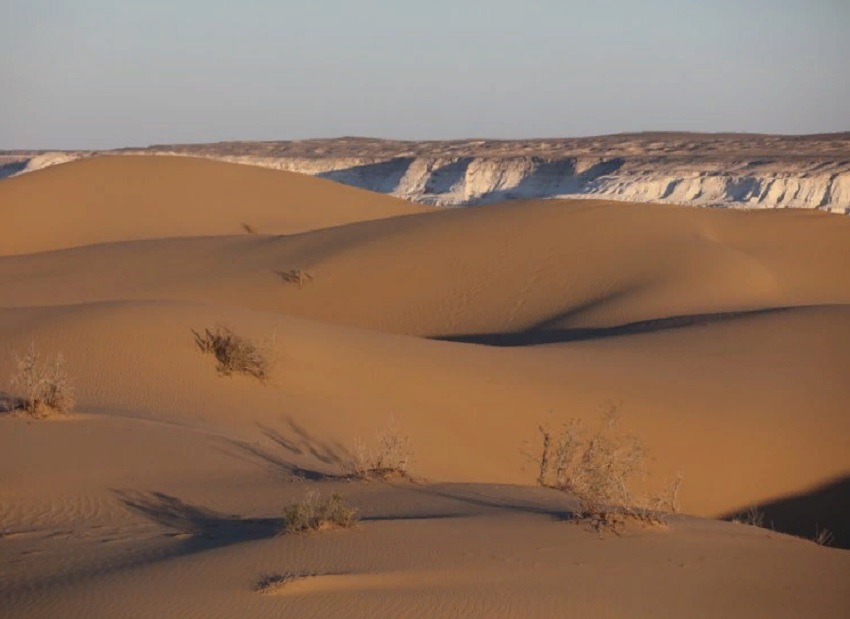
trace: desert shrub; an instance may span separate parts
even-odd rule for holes
[[[835,537],[833,533],[827,529],[821,529],[818,527],[816,527],[816,532],[813,541],[819,545],[824,546],[830,546],[835,542]]]
[[[352,463],[349,468],[352,475],[361,478],[378,478],[387,479],[393,477],[407,477],[410,463],[412,459],[412,449],[409,436],[401,430],[395,419],[392,417],[387,427],[377,435],[374,447],[370,448],[361,440],[356,440]]]
[[[680,472],[673,480],[666,483],[659,495],[650,498],[648,502],[648,506],[651,510],[659,512],[675,513],[679,513],[681,508],[679,500],[679,493],[683,480],[683,476]]]
[[[268,379],[271,370],[272,360],[273,344],[269,342],[259,344],[245,337],[235,334],[229,327],[218,325],[211,330],[206,328],[202,334],[192,330],[197,347],[203,352],[214,355],[218,363],[217,370],[224,375],[230,375],[235,372],[245,374],[256,378],[262,382]]]
[[[255,592],[265,595],[276,595],[288,585],[306,577],[290,573],[283,574],[268,574],[261,577],[254,587]]]
[[[284,282],[298,285],[299,290],[314,280],[314,276],[309,272],[303,269],[297,268],[299,269],[293,269],[286,271],[279,271],[278,274]]]
[[[539,428],[542,446],[536,457],[538,466],[537,481],[539,485],[570,493],[579,500],[573,516],[576,521],[586,523],[598,530],[617,530],[629,521],[639,521],[647,523],[661,523],[661,511],[678,511],[678,494],[681,483],[681,476],[671,483],[660,496],[649,499],[635,496],[631,489],[637,479],[643,476],[645,451],[641,441],[636,436],[620,432],[615,409],[611,409],[596,429],[586,429],[579,418],[568,421],[557,434],[541,424]]]
[[[71,412],[75,402],[72,382],[66,370],[64,358],[61,353],[54,356],[44,356],[36,350],[33,344],[23,357],[16,356],[16,372],[11,381],[12,387],[20,393],[22,409],[29,415],[36,418],[44,418],[53,414],[67,414]]]
[[[732,520],[735,524],[742,524],[761,528],[765,528],[765,514],[754,505],[747,508],[735,516]]]
[[[356,524],[358,517],[357,510],[346,503],[342,496],[336,493],[323,500],[317,491],[308,491],[303,500],[289,505],[284,512],[284,524],[283,531],[289,533],[296,533],[336,528],[349,528]]]
[[[735,524],[751,526],[776,531],[775,525],[772,521],[768,523],[764,512],[760,510],[758,506],[752,505],[741,510],[731,515],[728,519]],[[835,535],[828,529],[815,525],[815,531],[814,536],[810,539],[820,546],[831,546],[835,541]],[[800,533],[795,531],[791,534],[801,536]]]

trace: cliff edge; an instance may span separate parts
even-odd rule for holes
[[[356,138],[270,142],[229,142],[187,145],[158,145],[140,149],[124,149],[110,153],[197,156],[308,174],[426,204],[446,206],[474,205],[513,199],[587,197],[719,207],[816,209],[850,214],[850,133],[797,136],[734,134],[646,133],[567,139],[422,141],[414,142]],[[94,152],[0,154],[0,176],[21,173]]]

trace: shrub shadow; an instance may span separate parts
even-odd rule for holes
[[[23,410],[25,403],[23,399],[7,392],[0,391],[0,415],[17,413]]]
[[[546,489],[521,486],[467,483],[442,483],[431,485],[409,485],[407,490],[430,499],[436,498],[447,500],[446,508],[439,512],[401,516],[397,515],[362,519],[391,520],[426,518],[456,518],[480,516],[499,512],[520,513],[544,516],[557,520],[572,520],[575,512],[564,503],[573,503],[570,496],[559,491],[550,491]]]
[[[237,543],[273,537],[282,528],[283,522],[280,518],[257,519],[243,518],[237,515],[223,514],[202,506],[192,504],[170,495],[160,492],[145,493],[114,490],[114,493],[127,509],[143,516],[155,523],[189,536],[182,544],[176,554],[186,554]]]
[[[285,432],[259,423],[256,424],[263,436],[279,449],[267,449],[256,443],[230,438],[221,438],[226,445],[225,452],[232,456],[236,456],[267,467],[274,473],[286,476],[289,480],[322,481],[342,480],[351,478],[349,471],[353,458],[349,451],[339,443],[320,440],[290,418],[287,418]],[[295,463],[294,458],[313,458],[325,467],[308,467]]]

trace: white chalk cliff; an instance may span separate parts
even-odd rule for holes
[[[807,208],[850,214],[850,134],[830,134],[818,136],[775,136],[692,134],[638,134],[565,140],[404,142],[351,138],[289,142],[240,142],[177,146],[163,146],[110,152],[134,154],[202,156],[226,161],[308,174],[422,203],[446,206],[474,205],[513,199],[588,197],[707,206],[758,208]],[[9,173],[20,173],[94,153],[43,153],[26,160],[6,164]]]
[[[655,202],[711,206],[771,208],[813,208],[842,213],[850,212],[850,165],[829,164],[798,166],[793,170],[771,169],[683,169],[670,166],[634,163],[624,158],[604,159],[479,158],[471,157],[454,158],[404,157],[386,160],[273,158],[240,156],[219,158],[228,161],[304,173],[373,191],[386,193],[417,202],[445,206],[474,205],[512,199],[575,197],[594,197],[643,202]]]

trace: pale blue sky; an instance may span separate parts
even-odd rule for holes
[[[399,0],[0,0],[0,148],[101,148],[160,143],[250,139],[265,140],[352,135],[418,139],[477,137],[561,137],[648,130],[736,131],[798,133],[850,130],[850,0],[437,0],[410,2]]]

